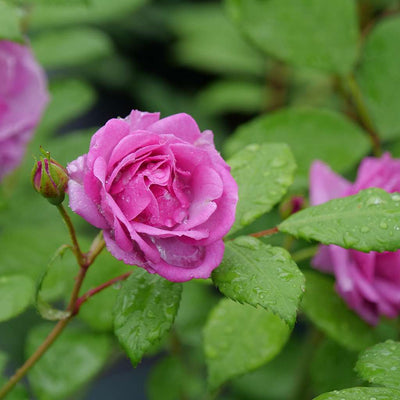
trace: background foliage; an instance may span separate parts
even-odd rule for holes
[[[304,239],[365,250],[398,250],[400,215],[393,212],[399,199],[375,189],[302,212],[285,220],[284,206],[293,194],[307,197],[308,171],[313,159],[323,160],[337,172],[351,179],[361,158],[376,151],[375,131],[379,133],[383,148],[400,157],[400,3],[395,0],[232,0],[218,1],[162,0],[68,0],[0,0],[0,38],[21,41],[27,35],[37,59],[47,69],[51,101],[29,149],[23,165],[2,185],[0,199],[0,370],[9,375],[38,345],[50,327],[33,308],[35,286],[55,251],[69,238],[56,212],[32,190],[29,179],[33,156],[41,144],[63,165],[87,151],[92,133],[112,117],[127,115],[132,108],[169,114],[187,112],[195,118],[201,128],[214,130],[216,144],[230,165],[241,190],[236,222],[229,235],[224,261],[209,280],[175,285],[138,270],[123,284],[110,288],[85,303],[74,323],[29,374],[28,380],[12,391],[10,399],[53,399],[124,399],[141,392],[146,374],[146,399],[296,400],[309,399],[400,399],[398,321],[383,321],[373,329],[350,310],[335,292],[333,278],[309,269],[313,249]],[[61,308],[71,289],[77,268],[71,254],[67,252],[53,262],[42,284],[41,298]],[[89,272],[84,291],[127,272],[130,268],[103,252]],[[87,248],[96,231],[74,215],[83,247]],[[282,233],[258,240],[245,235],[279,225]],[[368,207],[379,196],[381,205]],[[127,358],[135,365],[145,357],[134,371]],[[357,214],[360,202],[366,206]]]

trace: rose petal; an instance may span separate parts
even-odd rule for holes
[[[172,135],[189,143],[193,144],[201,138],[201,133],[197,124],[191,116],[187,114],[182,113],[180,114],[176,114],[162,119],[147,128],[150,131],[159,134],[167,134]]]
[[[326,202],[332,199],[344,196],[351,184],[341,176],[336,174],[326,164],[321,161],[314,161],[311,166],[310,173],[310,201],[311,205],[318,205]]]
[[[206,279],[210,277],[211,273],[222,261],[224,250],[224,242],[221,240],[204,247],[204,253],[202,262],[194,268],[184,268],[173,265],[161,259],[158,263],[149,263],[149,265],[154,272],[173,282],[184,282],[193,279]]]
[[[84,189],[83,185],[73,180],[69,180],[68,184],[69,202],[70,207],[72,211],[76,213],[82,217],[91,224],[95,226],[100,229],[107,229],[110,227],[106,220],[101,214],[97,206],[87,195]]]

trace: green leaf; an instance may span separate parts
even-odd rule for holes
[[[153,344],[158,343],[171,326],[178,310],[182,288],[181,284],[170,282],[155,274],[151,274],[142,269],[138,269],[124,282],[123,286],[118,295],[114,308],[114,326],[115,334],[130,358],[135,367],[149,348],[151,348]]]
[[[95,93],[92,87],[83,81],[71,79],[55,80],[50,86],[51,100],[44,116],[38,128],[39,132],[35,135],[35,142],[37,135],[40,139],[40,133],[47,135],[54,133],[58,128],[70,120],[80,116],[89,110],[94,103],[96,98]]]
[[[34,283],[30,278],[22,275],[10,275],[6,276],[0,276],[0,321],[5,321],[16,316],[21,313],[31,304],[34,293]]]
[[[362,60],[356,74],[356,78],[359,83],[361,91],[365,97],[367,107],[380,135],[386,139],[392,139],[400,136],[400,117],[398,111],[400,107],[400,100],[397,94],[400,90],[400,58],[398,45],[400,38],[400,17],[383,18],[380,23],[378,23],[367,37],[362,56]]]
[[[287,143],[292,151],[298,166],[295,178],[296,189],[306,187],[308,183],[308,174],[311,163],[316,159],[322,160],[332,167],[336,172],[342,173],[354,166],[369,152],[370,145],[366,135],[360,128],[338,113],[326,110],[307,108],[289,108],[264,116],[259,117],[240,126],[226,142],[225,151],[229,156],[251,143],[278,142]]]
[[[308,240],[312,239],[325,244],[334,244],[346,248],[351,248],[365,252],[374,251],[380,252],[398,250],[400,246],[400,193],[390,194],[381,189],[372,188],[361,191],[355,195],[332,200],[318,206],[310,207],[291,216],[278,226],[279,231]]]
[[[400,342],[396,342],[389,340],[383,343],[380,343],[364,351],[360,356],[356,365],[356,369],[360,376],[371,383],[393,388],[400,389]]]
[[[337,0],[329,2],[322,0],[270,0],[266,1],[254,0],[226,0],[228,11],[232,18],[248,37],[264,51],[282,60],[297,66],[306,66],[332,73],[346,74],[351,70],[355,62],[357,54],[358,26],[355,2],[350,0]]]
[[[181,64],[200,70],[226,75],[263,76],[266,64],[264,58],[244,40],[228,18],[226,17],[220,4],[192,4],[185,6],[181,5],[171,9],[169,13],[169,26],[179,38],[175,47],[175,56]]]
[[[222,299],[211,313],[204,329],[204,346],[209,376],[210,389],[214,389],[235,376],[254,370],[272,359],[278,354],[289,337],[290,331],[287,325],[277,316],[265,310],[239,304],[227,299]]]
[[[79,329],[68,328],[62,334],[52,345],[43,356],[31,370],[28,375],[30,383],[36,396],[41,400],[60,400],[70,396],[91,379],[103,368],[109,356],[111,348],[111,341],[109,336],[102,334],[95,334]],[[50,330],[51,325],[46,324],[37,326],[31,331],[28,337],[26,351],[28,357],[32,354],[45,339]]]
[[[93,329],[101,331],[111,331],[113,328],[113,308],[120,289],[122,283],[118,283],[98,293],[94,296],[88,299],[82,306],[79,312],[78,317],[83,320]],[[116,260],[109,252],[103,251],[96,259],[95,267],[89,269],[87,275],[83,284],[81,293],[84,293],[91,289],[100,285],[109,280],[125,273],[133,267],[128,266],[121,261]]]
[[[108,56],[113,53],[113,46],[109,37],[102,31],[97,29],[84,27],[74,28],[59,31],[45,32],[35,36],[32,40],[32,46],[35,54],[41,64],[48,68],[72,67]]]
[[[335,391],[323,394],[315,398],[314,400],[400,400],[400,391],[384,388],[378,388],[370,387],[366,388],[362,387],[357,387],[339,391],[335,390]]]
[[[20,19],[16,8],[9,5],[2,1],[0,1],[0,40],[8,40],[22,42],[23,38],[20,28]]]
[[[269,246],[254,238],[243,236],[227,243],[222,263],[212,274],[213,281],[224,295],[236,301],[249,304],[255,307],[259,305],[270,311],[277,314],[290,325],[294,324],[296,313],[304,288],[304,278],[302,274],[288,252],[282,248]]]
[[[49,4],[37,4],[32,10],[30,20],[32,29],[55,27],[70,25],[89,23],[93,23],[98,24],[117,19],[121,17],[127,16],[141,6],[147,3],[147,0],[92,0],[84,2],[86,4],[76,4],[76,0],[71,5],[69,1],[61,5],[60,2]]]
[[[258,113],[267,102],[269,95],[264,87],[259,83],[235,80],[222,80],[211,84],[205,89],[199,93],[198,100],[198,106],[205,112],[211,115],[216,115],[230,112],[243,113]]]
[[[352,352],[339,345],[335,342],[330,340],[324,340],[320,346],[317,349],[312,360],[311,367],[311,380],[314,393],[322,393],[337,389],[342,389],[359,385],[361,382],[354,370],[354,366],[357,360],[357,352]]]
[[[149,400],[175,400],[179,399],[196,400],[202,398],[205,392],[205,389],[202,377],[194,375],[193,372],[186,368],[179,359],[172,357],[167,357],[158,362],[152,370],[147,381],[147,392]]]
[[[366,348],[376,342],[372,328],[362,320],[352,311],[347,306],[344,302],[334,290],[334,281],[329,277],[313,271],[304,271],[306,282],[306,290],[302,300],[301,307],[307,316],[314,324],[331,338],[346,348],[352,350],[358,351]]]
[[[248,225],[263,214],[271,210],[276,203],[281,199],[293,181],[293,176],[296,166],[294,159],[288,146],[284,144],[276,144],[266,143],[260,145],[256,144],[248,146],[229,159],[228,163],[232,168],[231,172],[239,188],[239,200],[236,211],[236,219],[234,224],[230,231],[231,234]]]

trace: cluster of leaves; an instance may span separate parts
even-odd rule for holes
[[[145,357],[160,354],[148,379],[148,399],[200,399],[207,395],[223,400],[344,399],[400,400],[400,353],[395,322],[384,321],[373,329],[354,314],[336,294],[333,279],[309,269],[310,240],[365,251],[394,251],[400,247],[400,196],[373,189],[304,210],[284,220],[278,206],[295,195],[306,195],[309,166],[314,159],[323,160],[337,172],[353,177],[356,164],[377,145],[370,131],[379,132],[382,147],[400,156],[399,106],[400,77],[398,1],[390,0],[230,0],[203,3],[135,0],[76,0],[67,2],[0,0],[0,38],[24,41],[20,27],[29,26],[27,33],[36,56],[49,73],[51,102],[31,144],[26,162],[2,187],[0,202],[0,322],[0,371],[17,365],[37,348],[51,328],[32,308],[36,282],[40,280],[41,300],[62,304],[70,293],[77,267],[70,252],[53,260],[43,281],[40,276],[57,248],[69,239],[55,212],[32,190],[28,181],[32,155],[41,143],[64,165],[87,151],[91,133],[111,116],[127,114],[132,107],[164,113],[190,112],[203,128],[211,128],[240,188],[236,222],[227,238],[224,260],[209,280],[176,284],[138,269],[125,282],[96,295],[83,305],[77,318],[28,374],[31,391],[41,400],[84,396],[82,390],[105,366],[126,354],[135,366]],[[130,270],[104,252],[89,270],[83,292]],[[74,216],[83,248],[88,248],[95,231]],[[126,111],[102,104],[104,94],[130,102]],[[278,225],[280,233],[270,238],[253,238],[247,234]],[[29,398],[27,389],[20,385],[9,395],[16,400]],[[229,129],[245,121],[227,138]]]

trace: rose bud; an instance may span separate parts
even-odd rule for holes
[[[61,204],[65,197],[65,193],[69,178],[66,169],[56,161],[50,158],[45,158],[41,157],[41,161],[37,161],[32,171],[32,183],[35,190],[48,200],[51,204],[56,205]]]

